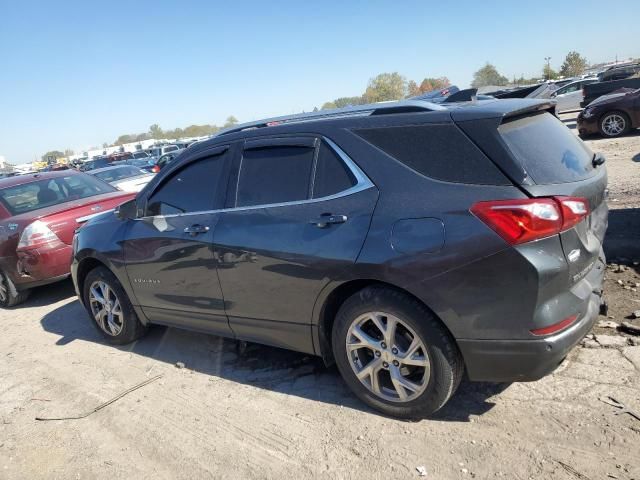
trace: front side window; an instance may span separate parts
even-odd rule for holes
[[[269,146],[244,151],[239,177],[236,203],[238,207],[272,204],[304,200],[308,199],[311,173],[315,150],[314,148],[302,146]]]
[[[207,211],[222,208],[223,198],[223,189],[226,184],[225,172],[226,154],[220,154],[190,163],[177,171],[161,185],[159,189],[149,198],[146,211],[146,216],[168,215]]]

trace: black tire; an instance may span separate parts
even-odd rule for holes
[[[609,138],[615,138],[623,135],[629,132],[631,128],[631,123],[629,118],[627,114],[621,111],[611,111],[604,114],[600,119],[598,123],[599,130],[602,136]],[[623,122],[624,124],[622,127],[617,133],[613,133],[611,129],[606,126],[605,122],[613,118],[619,119],[618,122]]]
[[[147,327],[141,323],[127,295],[119,281],[111,271],[104,267],[97,267],[89,272],[85,278],[82,288],[83,294],[83,303],[97,329],[110,344],[119,345],[130,343],[142,337],[147,331]],[[120,331],[115,335],[108,332],[100,326],[94,315],[91,304],[90,291],[95,282],[104,282],[115,295],[120,304],[122,316]]]
[[[10,308],[20,304],[27,300],[31,292],[29,289],[18,291],[15,285],[6,273],[0,271],[0,308]]]
[[[337,366],[344,380],[355,394],[369,406],[390,416],[404,418],[423,418],[432,414],[441,408],[455,392],[459,385],[464,372],[464,363],[455,341],[436,316],[422,304],[413,298],[399,291],[380,286],[364,288],[346,300],[337,314],[332,331],[332,344]],[[377,395],[361,382],[351,366],[351,360],[347,351],[346,342],[350,326],[357,318],[371,311],[383,312],[397,317],[415,332],[426,347],[430,368],[430,376],[425,389],[413,399],[403,402],[389,401]]]

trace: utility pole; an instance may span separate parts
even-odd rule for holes
[[[546,80],[550,80],[550,63],[551,57],[545,57],[546,64],[547,68],[545,74]]]

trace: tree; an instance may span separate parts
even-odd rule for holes
[[[500,75],[495,66],[487,62],[483,67],[474,73],[474,77],[471,86],[475,88],[486,86],[503,86],[508,84],[508,80],[505,76]]]
[[[164,133],[162,129],[158,124],[154,124],[149,127],[149,133],[152,139],[159,139],[164,138]]]
[[[333,108],[343,108],[348,106],[359,105],[365,103],[362,96],[354,96],[352,97],[342,97],[335,99],[332,103],[336,106]]]
[[[64,152],[63,152],[55,150],[53,151],[49,151],[42,155],[41,159],[44,163],[48,161],[48,157],[52,156],[56,158],[61,158],[65,156]]]
[[[450,86],[451,84],[447,77],[441,77],[437,78],[424,78],[419,87],[420,93],[424,93],[429,92],[435,90],[440,90]]]
[[[227,117],[224,127],[227,128],[235,125],[238,123],[238,119],[235,116],[231,115],[228,117]]]
[[[337,108],[336,104],[333,102],[326,102],[322,105],[321,110],[324,110],[333,109]]]
[[[410,80],[407,85],[407,95],[408,97],[412,97],[420,95],[420,88],[414,80]]]
[[[371,79],[363,96],[365,103],[370,103],[393,100],[398,100],[404,98],[407,92],[407,80],[397,72],[392,73],[383,73]]]
[[[567,54],[563,63],[560,70],[560,75],[567,77],[573,77],[577,76],[582,75],[587,66],[587,62],[586,58],[582,57],[577,51],[572,51]]]

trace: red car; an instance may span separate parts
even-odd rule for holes
[[[75,230],[89,217],[111,209],[135,196],[135,194],[122,192],[92,176],[72,170],[39,173],[0,179],[0,307],[10,307],[18,304],[26,299],[31,288],[64,279],[69,275],[72,252],[72,243]]]

